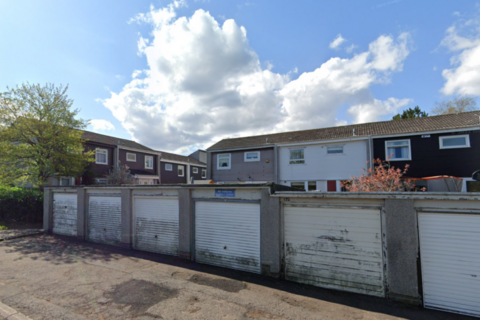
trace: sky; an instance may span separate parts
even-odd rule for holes
[[[391,119],[395,114],[416,106],[428,112],[440,101],[467,95],[480,100],[480,1],[415,1],[411,0],[319,1],[220,1],[180,1],[72,0],[14,1],[0,0],[0,92],[25,82],[68,86],[68,96],[75,101],[72,107],[80,109],[79,118],[91,120],[87,130],[136,141],[157,150],[188,154],[200,148],[204,149],[222,139],[261,134],[326,127]]]

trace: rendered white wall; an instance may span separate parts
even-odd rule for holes
[[[363,141],[344,142],[293,147],[293,146],[279,148],[279,183],[284,183],[284,181],[309,181],[330,180],[349,179],[353,176],[357,176],[363,174],[362,167],[367,169],[367,141]],[[289,164],[290,154],[289,149],[304,148],[305,164]],[[335,145],[344,145],[344,154],[327,154],[327,146],[332,146]]]

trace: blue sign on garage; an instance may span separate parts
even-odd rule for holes
[[[215,196],[218,197],[231,197],[231,198],[235,197],[235,190],[223,189],[216,189],[215,192]]]

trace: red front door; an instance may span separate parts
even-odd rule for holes
[[[327,183],[327,191],[330,192],[336,192],[337,190],[336,186],[337,186],[336,180],[328,180]]]

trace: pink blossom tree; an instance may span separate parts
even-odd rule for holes
[[[374,165],[373,168],[366,169],[362,168],[365,173],[358,177],[354,177],[350,180],[344,181],[341,184],[342,187],[351,192],[395,192],[408,191],[414,188],[414,182],[410,179],[401,179],[406,173],[409,167],[408,163],[403,170],[391,166],[389,161],[391,157],[387,157],[387,161],[383,161],[379,159],[375,159],[372,161]]]

